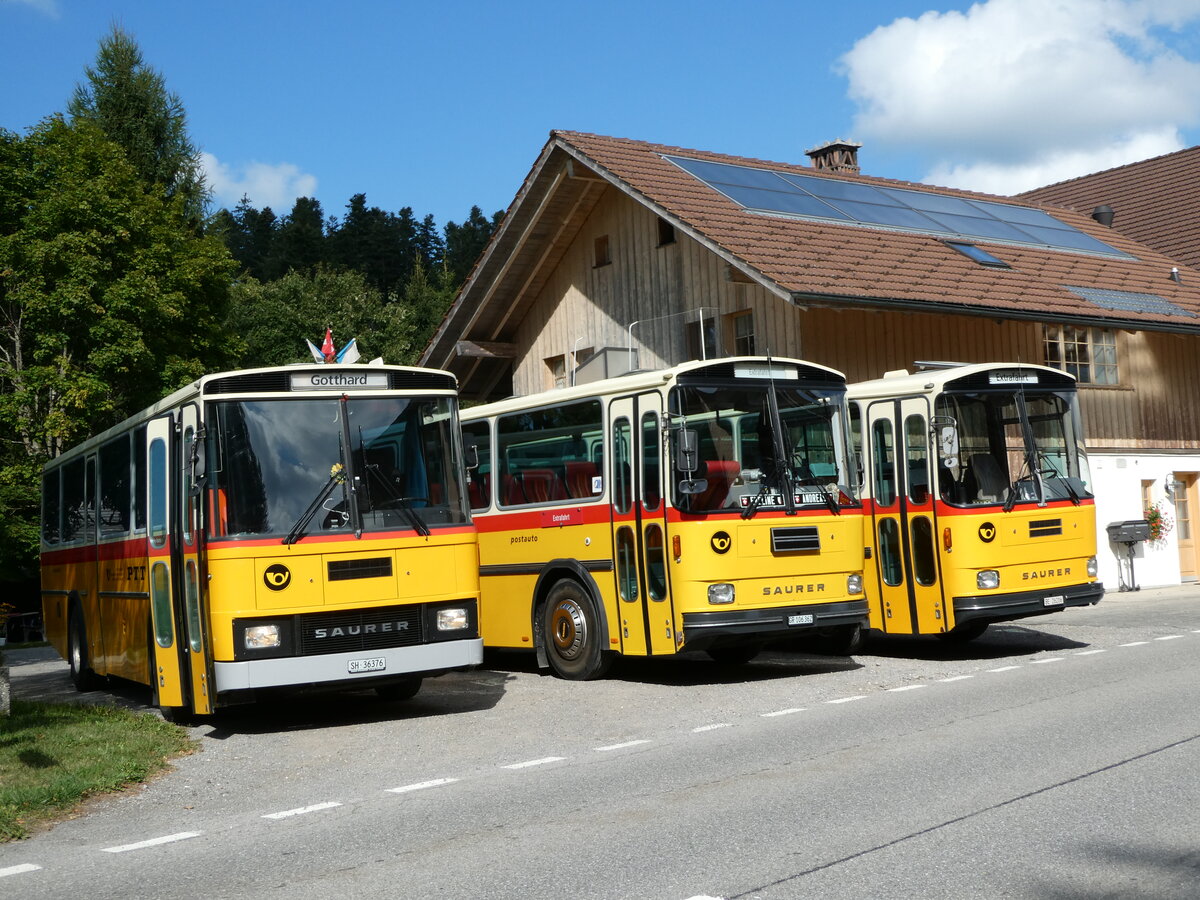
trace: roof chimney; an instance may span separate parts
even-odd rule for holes
[[[1091,215],[1094,220],[1107,227],[1111,227],[1115,216],[1114,210],[1108,204],[1095,207]]]
[[[860,170],[857,159],[857,151],[864,145],[860,143],[848,141],[839,138],[804,152],[810,157],[814,168],[818,170],[841,173],[858,174]]]

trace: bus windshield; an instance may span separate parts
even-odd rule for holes
[[[424,534],[432,527],[465,524],[468,520],[461,477],[453,399],[444,396],[221,401],[211,405],[208,420],[208,536],[213,539],[286,536],[289,542],[314,533],[411,530]]]
[[[681,429],[695,432],[699,467],[691,473],[679,469],[676,455],[672,483],[675,506],[692,513],[739,509],[751,515],[758,509],[825,507],[833,509],[855,504],[846,485],[854,468],[846,463],[847,438],[843,391],[832,389],[808,389],[783,381],[775,383],[773,403],[769,386],[761,382],[750,385],[687,385],[674,388],[669,399],[677,438]],[[772,410],[773,404],[778,409],[778,426]]]
[[[942,421],[953,420],[959,442],[955,452],[939,454],[939,490],[946,501],[965,506],[1004,504],[1010,508],[1017,502],[1078,501],[1091,496],[1089,471],[1083,445],[1083,437],[1074,392],[1026,391],[947,392],[938,398],[935,410]]]

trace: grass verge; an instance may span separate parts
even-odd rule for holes
[[[167,768],[169,758],[194,751],[198,747],[185,730],[149,714],[101,706],[47,704],[13,700],[10,716],[0,717],[0,843],[27,837],[31,828],[65,816],[86,798],[138,783]]]

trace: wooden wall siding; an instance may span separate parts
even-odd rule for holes
[[[870,380],[892,369],[912,369],[915,360],[1043,363],[1042,329],[1039,323],[907,312],[796,306],[758,285],[729,281],[726,262],[678,231],[675,244],[658,247],[657,215],[610,188],[599,202],[518,327],[514,342],[529,349],[515,361],[514,391],[521,395],[545,390],[553,384],[545,360],[560,355],[568,358],[573,348],[626,347],[630,322],[642,321],[633,334],[643,369],[685,362],[685,316],[649,321],[667,315],[716,306],[721,316],[747,309],[753,310],[758,352],[803,358],[844,371],[849,381]],[[1200,450],[1200,337],[1143,332],[1118,332],[1119,387],[1082,389],[1081,404],[1088,446],[1096,450]],[[594,267],[594,239],[608,234],[612,264]],[[723,350],[733,351],[727,322],[721,319]]]

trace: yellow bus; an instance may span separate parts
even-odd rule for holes
[[[848,485],[855,471],[849,453],[844,378],[839,372],[794,359],[731,358],[627,375],[463,410],[471,507],[480,538],[481,632],[486,647],[535,649],[539,664],[568,679],[600,678],[616,655],[661,656],[697,649],[727,664],[748,661],[770,640],[817,635],[848,647],[868,620],[862,585],[861,507]]]
[[[982,635],[990,623],[1023,618],[1098,603],[1104,587],[1097,579],[1095,511],[1074,377],[1059,370],[1030,365],[930,363],[914,374],[901,371],[849,386],[850,410],[855,446],[863,463],[864,539],[869,557],[866,575],[872,629],[888,634],[932,634],[968,641]]]
[[[42,605],[47,638],[68,661],[77,688],[91,690],[112,675],[151,686],[156,704],[171,718],[209,714],[222,705],[253,700],[267,691],[318,686],[376,690],[385,698],[402,699],[417,693],[422,677],[476,665],[483,659],[478,629],[477,539],[468,512],[454,376],[442,371],[377,365],[305,365],[210,374],[46,464],[43,474],[41,541]]]

